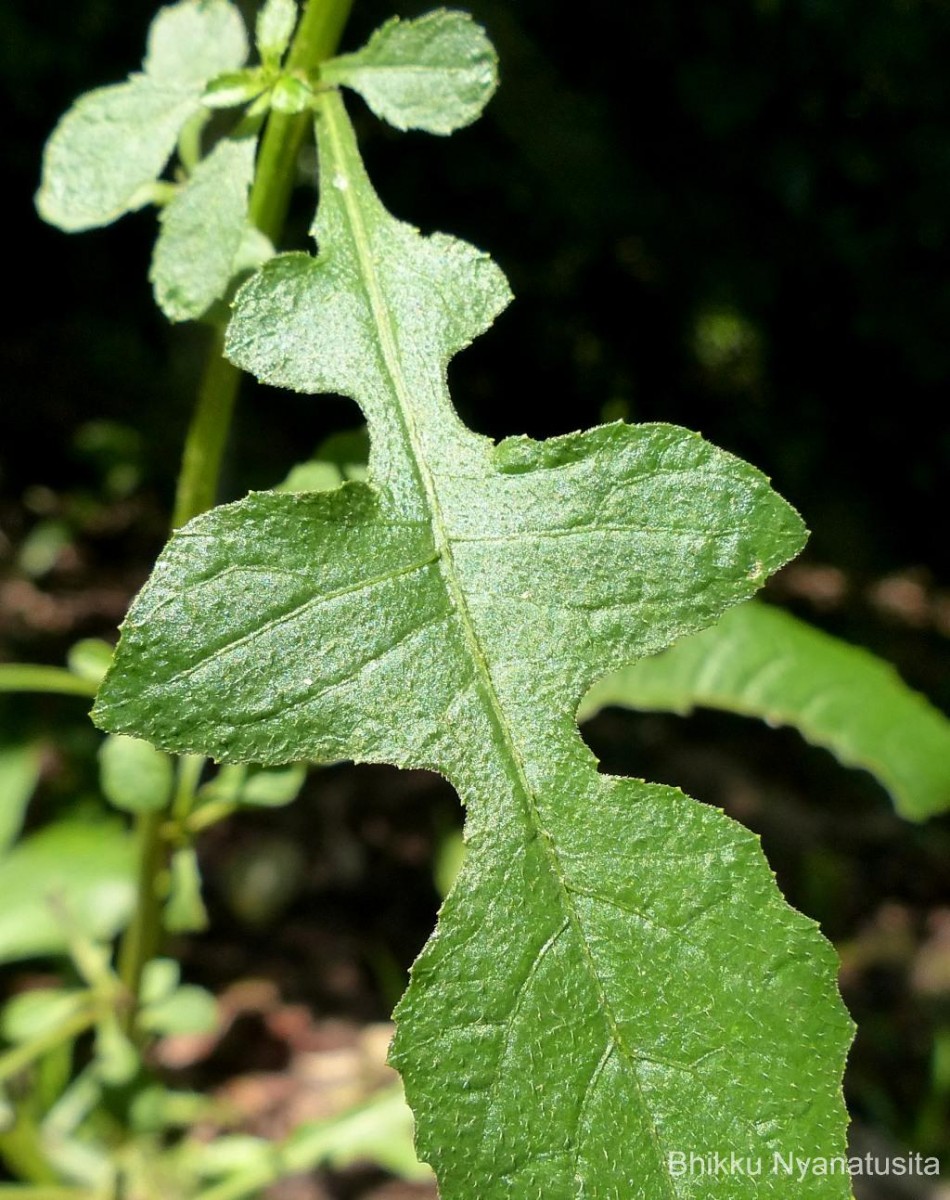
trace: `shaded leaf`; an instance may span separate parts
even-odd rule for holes
[[[279,807],[292,802],[298,795],[306,779],[306,767],[301,764],[295,764],[287,768],[257,771],[249,775],[239,793],[239,802],[248,806],[269,807]]]
[[[197,167],[191,177],[161,214],[161,228],[155,247],[150,276],[158,305],[172,321],[197,319],[216,301],[224,297],[235,271],[235,262],[243,243],[248,222],[248,198],[255,166],[256,138],[223,139]]]
[[[920,820],[950,809],[950,721],[902,681],[894,669],[871,654],[828,635],[775,608],[754,602],[725,614],[718,625],[598,682],[582,703],[578,719],[584,719],[606,705],[621,705],[644,710],[686,713],[699,706],[721,709],[797,728],[809,741],[828,749],[845,764],[870,770],[892,794],[896,809],[908,819]]]
[[[319,97],[318,138],[324,187],[314,232],[322,255],[280,255],[240,289],[228,341],[230,358],[269,384],[356,396],[370,424],[370,484],[348,483],[326,494],[258,494],[200,517],[175,534],[131,610],[94,714],[101,725],[151,738],[166,749],[267,763],[344,757],[440,771],[467,803],[467,857],[399,1008],[394,1052],[416,1117],[419,1155],[437,1168],[442,1200],[561,1196],[706,1198],[707,1180],[672,1178],[668,1153],[693,1145],[729,1146],[742,1155],[840,1155],[846,1126],[839,1081],[851,1027],[836,991],[836,958],[812,923],[786,906],[754,837],[721,814],[666,788],[599,775],[573,720],[579,698],[596,677],[713,621],[801,547],[802,523],[756,470],[676,427],[611,425],[541,443],[518,437],[495,445],[461,425],[445,390],[446,361],[488,326],[509,299],[505,280],[488,257],[443,234],[425,238],[384,211],[365,175],[342,102],[330,91]],[[850,1193],[842,1177],[809,1180],[814,1200],[839,1200]],[[756,1180],[729,1178],[731,1200],[762,1195]]]
[[[117,824],[81,822],[77,820],[54,824],[20,843],[0,861],[0,963],[41,955],[64,953],[69,949],[69,931],[62,915],[64,910],[79,929],[91,938],[109,940],[126,925],[134,903],[135,854],[132,838]]]
[[[332,60],[321,67],[321,77],[325,83],[342,84],[358,92],[377,116],[401,130],[419,129],[438,134],[448,134],[476,120],[498,86],[497,55],[484,32],[467,13],[439,9],[415,20],[403,21],[396,16],[376,31],[361,50]]]

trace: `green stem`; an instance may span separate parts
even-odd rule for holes
[[[224,329],[216,326],[198,394],[196,407],[186,437],[178,483],[172,522],[173,528],[177,528],[213,506],[216,500],[222,460],[230,429],[231,420],[240,382],[240,371],[223,357]]]
[[[63,668],[29,664],[0,664],[0,692],[36,692],[83,696],[94,699],[98,687],[97,683],[81,677]]]
[[[291,115],[274,112],[270,116],[259,154],[255,181],[250,198],[250,216],[255,225],[275,243],[283,228],[295,179],[297,159],[302,142],[312,124],[312,114],[304,113]],[[353,0],[309,0],[302,16],[286,62],[287,70],[312,70],[334,54],[353,5]]]
[[[121,1014],[120,1023],[122,1029],[128,1036],[134,1033],[142,976],[145,966],[157,953],[161,942],[161,898],[159,894],[160,877],[167,864],[167,847],[161,835],[164,813],[159,810],[139,814],[136,820],[136,832],[139,866],[137,888],[137,902],[131,923],[124,934],[119,951],[118,974],[127,994],[126,1005]]]
[[[172,524],[176,529],[215,504],[221,467],[240,381],[240,371],[223,357],[224,329],[218,325],[215,331],[191,424],[187,432],[176,493]],[[159,877],[168,860],[168,846],[162,836],[165,813],[143,813],[137,819],[136,830],[139,852],[138,904],[132,922],[123,939],[119,956],[119,974],[129,994],[130,1005],[122,1020],[127,1033],[134,1030],[138,995],[143,968],[161,944],[161,900],[158,894]],[[304,137],[313,120],[310,114],[291,115],[272,112],[262,140],[249,202],[250,219],[274,244],[280,239],[295,180],[297,158]],[[308,0],[287,57],[287,69],[310,71],[335,52],[354,0]]]

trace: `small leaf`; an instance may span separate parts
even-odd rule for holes
[[[228,0],[181,0],[181,2],[161,9],[150,26],[144,71],[154,79],[191,88],[203,87],[207,81],[225,72],[237,70],[245,62],[248,52],[247,33],[238,8]]]
[[[139,1069],[140,1061],[136,1048],[119,1026],[114,1014],[110,1013],[100,1021],[97,1026],[95,1039],[93,1068],[97,1077],[110,1085],[119,1086],[127,1083],[133,1078]]]
[[[99,227],[152,201],[154,184],[174,150],[181,130],[200,106],[200,96],[208,79],[243,65],[248,46],[243,21],[230,0],[183,0],[178,4],[161,9],[151,26],[144,74],[133,74],[127,82],[94,90],[80,97],[59,121],[44,150],[42,181],[35,203],[43,219],[67,232]]]
[[[270,105],[274,111],[290,114],[303,113],[314,106],[314,93],[312,89],[304,80],[288,75],[277,80],[271,94]]]
[[[185,984],[164,999],[145,1006],[141,1013],[141,1024],[144,1029],[154,1034],[168,1035],[173,1034],[197,1034],[210,1032],[216,1029],[218,1018],[216,1001],[211,993],[198,986]]]
[[[699,706],[721,709],[797,728],[806,739],[833,752],[844,764],[868,769],[890,791],[897,811],[909,820],[922,820],[950,809],[950,720],[902,682],[894,669],[871,654],[828,635],[775,608],[753,602],[730,611],[715,626],[598,682],[584,700],[578,718],[585,719],[606,705],[623,705],[641,710],[686,713]]]
[[[161,214],[161,228],[155,247],[150,275],[158,305],[172,321],[196,319],[208,310],[215,301],[224,298],[234,272],[234,263],[243,243],[248,219],[248,195],[254,172],[256,138],[223,139],[197,167],[191,177]]]
[[[50,1032],[69,1021],[80,1009],[89,1004],[89,993],[85,991],[38,988],[14,996],[3,1008],[0,1018],[0,1033],[8,1042],[17,1043],[27,1042]]]
[[[0,751],[0,854],[13,844],[21,830],[27,806],[39,780],[41,765],[41,748],[37,745],[26,744],[5,746]]]
[[[159,1004],[173,994],[180,982],[180,967],[176,960],[166,958],[158,958],[148,961],[143,971],[140,992],[140,1000],[143,1005]]]
[[[484,31],[466,13],[439,9],[414,20],[402,21],[396,16],[376,31],[361,50],[329,61],[321,67],[321,79],[327,83],[344,85],[358,92],[377,116],[401,130],[419,129],[438,134],[448,134],[476,120],[498,86],[496,53]]]
[[[101,683],[113,659],[113,647],[103,640],[90,638],[81,640],[71,647],[67,655],[67,666],[72,673],[93,683]]]
[[[135,853],[132,839],[119,824],[68,820],[52,825],[21,842],[0,861],[0,963],[47,954],[65,953],[69,948],[70,932],[50,901],[57,899],[79,929],[91,938],[109,940],[125,926],[134,904]]]
[[[42,184],[37,197],[37,207],[44,220],[66,231],[74,232],[105,225],[149,202],[148,186],[161,174],[176,144],[180,130],[197,106],[195,91],[157,81],[138,74],[125,83],[89,92],[78,99],[57,125],[44,151]]]
[[[138,739],[121,736],[111,736],[104,741],[99,753],[101,786],[105,797],[117,808],[132,813],[161,810],[170,801],[174,788],[174,766],[170,757],[147,743]]]
[[[256,44],[262,60],[266,63],[279,63],[288,47],[297,22],[298,11],[295,0],[267,0],[258,16],[256,26]]]
[[[279,807],[292,802],[298,795],[306,779],[306,767],[300,763],[289,767],[280,769],[260,770],[249,775],[239,794],[239,802],[245,805],[263,807]]]
[[[171,933],[182,933],[201,932],[207,929],[209,924],[207,912],[202,897],[202,881],[196,853],[192,846],[178,848],[172,856],[170,866],[170,886],[169,897],[164,910],[163,921],[165,928]]]
[[[202,103],[207,109],[221,109],[233,107],[247,103],[263,93],[269,85],[267,75],[260,68],[251,68],[236,72],[227,72],[215,78],[208,84],[202,97]]]

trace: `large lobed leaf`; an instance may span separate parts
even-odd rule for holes
[[[791,615],[759,603],[749,603],[726,613],[718,624],[657,655],[624,668],[598,682],[585,699],[577,716],[582,720],[609,704],[651,711],[686,713],[700,705],[762,718],[773,724],[794,726],[811,742],[831,750],[844,764],[869,769],[891,793],[897,810],[908,819],[922,820],[950,809],[950,722],[922,696],[906,686],[893,668],[866,652],[800,622]]]
[[[151,197],[150,187],[165,168],[183,126],[200,108],[205,83],[222,72],[240,67],[247,55],[246,31],[238,9],[228,0],[183,0],[160,10],[150,28],[143,74],[134,74],[124,83],[97,89],[80,97],[58,123],[45,148],[41,184],[36,200],[41,217],[66,231],[78,231],[108,224],[126,212],[142,207]]]
[[[749,594],[802,544],[802,523],[754,469],[675,427],[611,425],[541,443],[519,437],[495,445],[461,425],[446,394],[446,361],[488,326],[509,299],[505,281],[489,258],[443,234],[425,238],[387,214],[367,181],[341,100],[329,91],[319,97],[318,132],[323,188],[315,230],[320,258],[295,253],[273,260],[239,292],[229,337],[229,356],[269,384],[354,396],[370,423],[370,481],[310,495],[256,494],[194,520],[175,535],[130,613],[94,715],[105,728],[149,738],[164,748],[267,763],[345,757],[435,769],[451,780],[468,806],[468,857],[398,1010],[394,1054],[416,1116],[420,1156],[437,1168],[443,1200],[640,1199],[787,1196],[788,1180],[771,1174],[715,1180],[673,1172],[668,1155],[691,1150],[836,1155],[845,1145],[840,1075],[851,1029],[835,987],[835,957],[812,923],[784,904],[755,838],[730,820],[671,789],[601,776],[573,721],[578,700],[595,677],[702,627]],[[850,1195],[842,1175],[808,1178],[800,1194],[830,1200]]]

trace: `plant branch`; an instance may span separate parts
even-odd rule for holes
[[[222,463],[242,373],[223,357],[224,326],[216,325],[192,420],[187,432],[171,524],[175,529],[215,505]],[[144,966],[157,951],[161,940],[161,898],[158,891],[159,876],[167,865],[168,847],[162,836],[165,813],[144,813],[137,818],[136,830],[139,848],[138,901],[135,914],[121,944],[118,971],[130,997],[130,1005],[122,1020],[127,1033],[134,1029],[138,995]],[[290,115],[272,112],[263,137],[249,203],[250,220],[275,244],[280,238],[296,176],[296,164],[302,141],[313,120],[311,114]],[[299,23],[286,63],[288,70],[312,71],[335,52],[354,0],[309,0]]]

